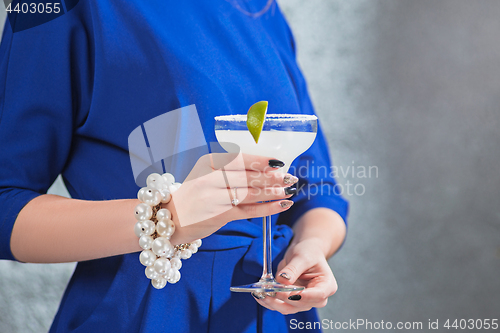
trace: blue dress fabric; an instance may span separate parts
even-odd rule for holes
[[[20,32],[7,23],[0,48],[0,259],[15,260],[10,250],[10,237],[17,214],[30,200],[46,192],[60,173],[72,197],[87,200],[109,200],[135,197],[138,189],[133,176],[129,158],[127,138],[131,131],[148,120],[168,111],[192,104],[196,105],[207,142],[215,142],[214,119],[215,115],[244,113],[255,101],[268,100],[272,113],[314,113],[304,79],[297,65],[292,34],[278,6],[274,3],[264,15],[254,18],[241,11],[258,12],[268,0],[236,1],[121,1],[113,0],[87,1],[81,0],[59,17]],[[183,262],[180,281],[161,290],[152,288],[136,253],[78,263],[49,332],[291,332],[289,319],[305,322],[319,321],[315,310],[286,316],[263,308],[247,293],[230,293],[229,286],[254,282],[259,278],[262,267],[262,219],[233,221],[205,240],[199,252]],[[323,190],[314,195],[303,191],[294,197],[295,205],[273,221],[273,254],[277,265],[292,237],[291,225],[306,211],[318,207],[327,207],[336,211],[346,220],[348,204],[334,189],[335,180],[328,173],[321,175],[308,174],[301,179],[301,185],[319,185]],[[294,167],[315,165],[330,168],[331,164],[324,136],[320,128],[312,147],[294,162]]]

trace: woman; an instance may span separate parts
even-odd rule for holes
[[[173,212],[177,228],[171,242],[177,244],[203,237],[203,244],[195,255],[183,263],[181,281],[160,290],[153,289],[138,259],[139,246],[134,231],[137,187],[130,165],[127,137],[135,128],[165,112],[194,104],[207,142],[215,142],[214,115],[243,113],[257,100],[268,100],[272,112],[314,114],[305,83],[296,63],[293,37],[283,16],[275,3],[258,17],[247,13],[258,12],[268,4],[263,0],[244,2],[213,1],[149,2],[111,0],[95,2],[81,0],[63,15],[30,29],[19,31],[7,24],[1,44],[0,91],[0,240],[0,258],[28,262],[58,262],[79,261],[52,326],[50,332],[152,332],[158,330],[176,332],[288,332],[290,319],[318,321],[314,308],[324,306],[336,289],[336,282],[326,260],[339,248],[344,238],[347,204],[334,190],[334,181],[329,175],[306,172],[298,186],[321,186],[320,194],[314,195],[303,190],[293,197],[294,205],[283,204],[290,196],[282,178],[275,177],[272,183],[251,184],[262,188],[273,186],[281,189],[260,197],[248,195],[240,204],[215,218],[197,223],[196,227],[181,227]],[[286,293],[261,298],[229,291],[229,286],[254,282],[260,276],[262,243],[260,216],[281,213],[273,231],[277,281],[287,284],[304,284],[307,288],[298,295]],[[222,192],[206,183],[173,194],[174,200],[197,211],[210,206]],[[330,168],[330,162],[324,137],[320,128],[314,145],[294,163],[292,170],[313,166]],[[43,194],[60,173],[73,199]],[[273,157],[246,157],[246,163],[256,163],[263,171]],[[209,158],[202,156],[191,172],[210,167]],[[190,131],[179,129],[179,139],[189,139]]]

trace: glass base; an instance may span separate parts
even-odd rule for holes
[[[259,281],[259,282],[251,284],[239,286],[230,287],[230,290],[234,292],[281,292],[300,291],[306,288],[302,286],[289,285],[281,284],[275,281]]]

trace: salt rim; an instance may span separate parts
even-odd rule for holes
[[[301,121],[318,120],[317,116],[313,115],[301,114],[266,114],[266,122],[269,118],[274,119],[278,119],[282,121]],[[218,116],[214,117],[215,121],[247,121],[247,114],[238,114],[236,115],[228,115]]]

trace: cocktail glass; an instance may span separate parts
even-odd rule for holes
[[[317,129],[317,117],[313,115],[293,114],[267,114],[258,143],[255,142],[246,125],[247,115],[232,115],[215,117],[215,134],[220,145],[228,152],[234,152],[234,145],[237,145],[242,153],[253,155],[264,156],[279,159],[286,165],[275,172],[287,173],[294,159],[307,150],[315,140]],[[303,286],[286,285],[278,283],[275,279],[272,272],[272,254],[271,216],[265,216],[263,220],[264,255],[263,262],[263,272],[259,281],[253,284],[231,287],[230,290],[236,292],[285,292],[303,290]]]

